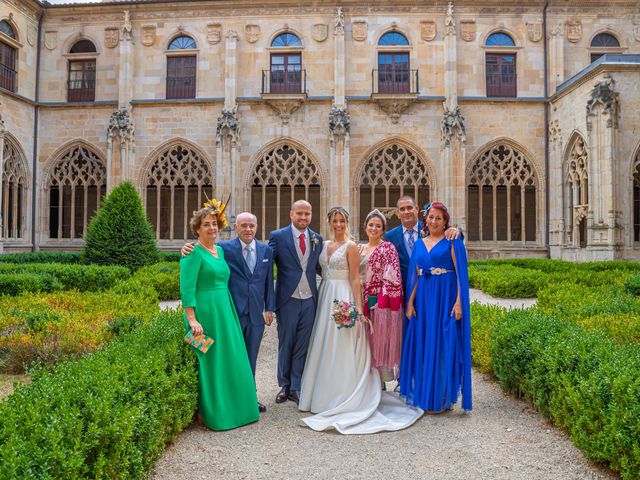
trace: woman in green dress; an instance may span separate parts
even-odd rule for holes
[[[214,244],[219,224],[224,225],[226,220],[222,211],[224,207],[214,202],[205,205],[213,207],[196,211],[190,222],[191,231],[199,238],[192,254],[182,258],[180,264],[180,288],[186,328],[196,336],[204,333],[215,342],[205,354],[195,350],[199,361],[199,411],[205,425],[212,430],[228,430],[259,420],[259,415],[255,385],[238,318],[228,289],[229,269],[225,261],[222,249]]]

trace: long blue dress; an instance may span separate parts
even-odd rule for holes
[[[459,396],[462,391],[462,408],[467,411],[472,410],[471,385],[471,358],[470,335],[469,290],[466,251],[461,240],[449,241],[444,238],[428,251],[423,241],[417,242],[414,248],[407,276],[407,297],[417,287],[414,305],[417,317],[411,318],[404,338],[400,371],[400,393],[407,398],[407,403],[432,412],[445,411],[458,401]],[[458,293],[458,280],[460,284],[462,317],[458,322],[451,313]],[[445,269],[448,273],[432,274],[431,268]],[[451,251],[453,246],[456,258],[456,270]]]

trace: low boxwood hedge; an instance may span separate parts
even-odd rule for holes
[[[8,295],[12,296],[27,292],[50,292],[62,290],[64,285],[54,276],[50,274],[27,273],[21,272],[0,274],[0,294]]]
[[[489,344],[492,332],[498,318],[506,314],[506,310],[500,307],[489,305],[482,305],[475,302],[471,304],[471,333],[472,361],[475,368],[479,371],[490,374],[493,370],[491,358],[489,350]]]
[[[517,310],[498,317],[491,336],[490,353],[495,374],[503,388],[534,403],[541,412],[551,417],[556,425],[566,429],[577,446],[592,460],[606,463],[626,479],[640,478],[640,374],[640,346],[629,343],[619,345],[596,333],[587,331],[578,325],[546,316],[534,311]]]
[[[28,253],[8,253],[0,254],[0,263],[16,263],[20,264],[25,263],[55,263],[72,264],[81,263],[82,259],[80,253],[60,252],[30,252]]]
[[[60,364],[51,369],[39,368],[31,371],[32,384],[21,386],[0,405],[0,478],[7,480],[30,478],[102,479],[127,478],[145,478],[165,447],[190,421],[197,406],[197,375],[195,357],[181,341],[184,334],[181,313],[161,313],[150,324],[114,340],[104,349],[80,360]]]
[[[179,263],[171,262],[162,262],[139,269],[135,274],[133,278],[139,281],[143,284],[151,286],[158,292],[158,296],[160,300],[175,300],[180,298],[179,271],[180,267]]]

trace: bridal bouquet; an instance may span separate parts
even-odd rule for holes
[[[336,299],[333,302],[332,318],[338,327],[338,329],[345,328],[350,328],[354,326],[357,321],[366,321],[365,317],[360,313],[357,312],[355,304],[347,301],[341,301]]]

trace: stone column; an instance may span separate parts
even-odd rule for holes
[[[549,38],[549,83],[550,93],[555,92],[557,86],[564,81],[564,27],[563,23],[558,23],[551,31]]]
[[[5,229],[4,226],[3,209],[4,185],[3,179],[4,173],[4,146],[5,126],[4,121],[0,113],[0,254],[3,250],[4,238],[4,233]],[[32,187],[35,188],[35,185]]]
[[[592,91],[586,109],[587,132],[589,140],[589,181],[589,194],[590,216],[592,220],[590,225],[589,244],[595,247],[608,247],[612,249],[617,246],[621,245],[620,222],[622,216],[619,206],[621,202],[619,196],[624,194],[617,188],[615,158],[615,152],[618,123],[618,95],[614,90],[614,80],[607,74],[603,80],[597,82]]]
[[[452,213],[453,223],[462,230],[466,230],[466,180],[465,176],[466,156],[466,131],[464,118],[457,103],[457,38],[455,21],[453,17],[453,3],[449,2],[445,19],[445,30],[444,34],[445,46],[445,100],[443,104],[443,117],[441,121],[441,142],[440,157],[441,171],[440,188],[436,187],[431,200],[442,200]]]
[[[131,113],[131,107],[127,108],[120,108],[111,115],[107,132],[107,192],[110,192],[113,187],[122,181],[127,180],[132,180],[133,165],[135,164],[134,151],[135,144],[134,143],[135,129]],[[114,149],[116,154],[115,156],[116,164],[114,169]]]
[[[229,30],[226,35],[225,54],[225,98],[224,109],[230,111],[236,107],[236,89],[237,55],[237,44],[239,36],[237,32],[233,30]]]
[[[133,73],[134,69],[133,60],[133,49],[132,26],[128,9],[124,13],[124,19],[123,24],[120,30],[119,55],[119,96],[118,98],[119,108],[127,107],[130,101],[133,97]]]
[[[549,243],[552,258],[560,258],[562,253],[561,248],[566,244],[565,233],[565,225],[564,216],[566,212],[563,172],[563,161],[562,154],[563,150],[562,133],[557,119],[553,119],[549,125],[549,166],[549,186],[550,190],[549,195],[550,202],[549,209]]]

